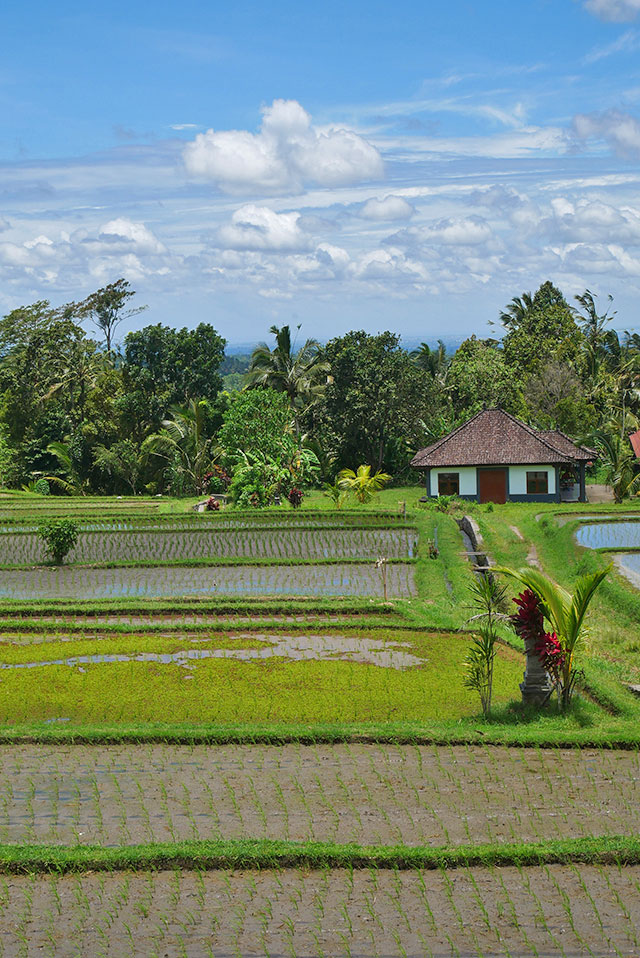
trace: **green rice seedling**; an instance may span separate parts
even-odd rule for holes
[[[398,954],[403,958],[408,958],[407,953],[402,942],[400,935],[397,929],[392,929],[392,936],[396,944],[398,950]]]
[[[632,938],[633,943],[636,948],[640,947],[635,928],[635,923],[626,904],[621,897],[617,889],[612,885],[608,871],[601,869],[601,873],[617,905],[620,909],[626,920],[627,925],[626,929],[628,935]],[[620,863],[618,861],[617,866],[618,870],[621,871]]]
[[[267,829],[267,813],[261,798],[257,791],[253,777],[248,777],[248,783],[254,806],[258,812],[264,831]],[[300,787],[296,778],[294,782],[294,787]]]
[[[315,954],[316,958],[326,958],[324,950],[320,942],[320,938],[318,933],[314,928],[310,929],[310,934],[313,939],[315,947]],[[319,931],[322,933],[322,929],[320,927]]]

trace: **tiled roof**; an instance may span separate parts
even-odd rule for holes
[[[576,445],[562,433],[555,431],[537,431],[500,409],[495,408],[482,411],[452,432],[427,448],[420,450],[411,461],[412,467],[423,468],[461,466],[525,464],[560,464],[591,460],[597,457],[593,451]]]
[[[630,435],[629,438],[634,452],[637,458],[640,458],[640,429]]]
[[[582,446],[575,443],[567,436],[559,430],[541,430],[537,433],[546,439],[550,443],[570,457],[577,461],[592,461],[598,458],[598,453],[594,450],[588,447]]]

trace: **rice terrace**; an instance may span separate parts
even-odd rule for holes
[[[543,709],[523,705],[519,688],[525,665],[522,642],[500,618],[489,715],[465,679],[479,622],[473,589],[483,562],[514,569],[536,567],[570,590],[578,577],[606,567],[619,541],[634,554],[634,535],[615,536],[601,523],[618,516],[614,504],[559,503],[484,505],[442,497],[425,501],[422,487],[386,488],[367,505],[336,507],[319,491],[309,492],[300,508],[195,510],[197,499],[40,496],[25,492],[0,493],[0,954],[361,956],[640,955],[640,801],[640,730],[639,591],[620,571],[610,571],[589,607],[589,633],[577,655],[581,672],[571,708],[563,711],[553,697]],[[37,531],[43,518],[73,515],[78,539],[62,565],[49,564]],[[624,522],[640,520],[636,504],[625,505]],[[509,605],[519,586],[506,578]]]

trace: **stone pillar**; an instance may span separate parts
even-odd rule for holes
[[[528,704],[543,705],[548,700],[553,689],[553,684],[548,673],[543,668],[535,651],[536,640],[525,641],[526,666],[523,681],[520,685],[523,703]]]
[[[579,462],[579,483],[580,487],[579,500],[581,502],[586,502],[586,482],[585,473],[586,467],[584,461]]]

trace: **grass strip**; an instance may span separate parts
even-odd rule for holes
[[[5,874],[78,873],[93,871],[184,869],[194,870],[287,868],[304,867],[308,868],[445,869],[475,866],[538,866],[552,864],[631,865],[640,864],[640,839],[636,837],[617,836],[557,840],[532,843],[493,844],[431,847],[427,846],[365,846],[350,844],[241,839],[237,840],[194,841],[113,847],[86,845],[65,846],[45,845],[0,845],[0,872]]]
[[[330,599],[321,597],[293,597],[285,599],[278,597],[257,597],[234,599],[191,597],[177,597],[171,600],[162,597],[148,598],[123,596],[116,599],[78,600],[61,599],[57,600],[43,599],[26,602],[20,599],[0,601],[0,616],[34,618],[54,615],[127,615],[138,614],[151,615],[176,614],[223,615],[236,614],[249,616],[280,615],[299,613],[372,614],[405,616],[407,601],[351,597],[345,598],[337,596]]]
[[[545,720],[510,724],[506,722],[485,722],[480,718],[425,724],[405,722],[354,724],[345,723],[283,724],[230,724],[226,725],[186,723],[177,724],[155,723],[91,724],[75,725],[57,720],[0,727],[0,745],[44,744],[49,745],[83,745],[100,746],[122,744],[223,745],[235,744],[280,746],[290,744],[312,745],[326,744],[460,745],[503,746],[523,748],[598,748],[610,750],[640,750],[640,726],[637,719],[613,719],[585,727],[568,727],[564,716],[552,716]]]

